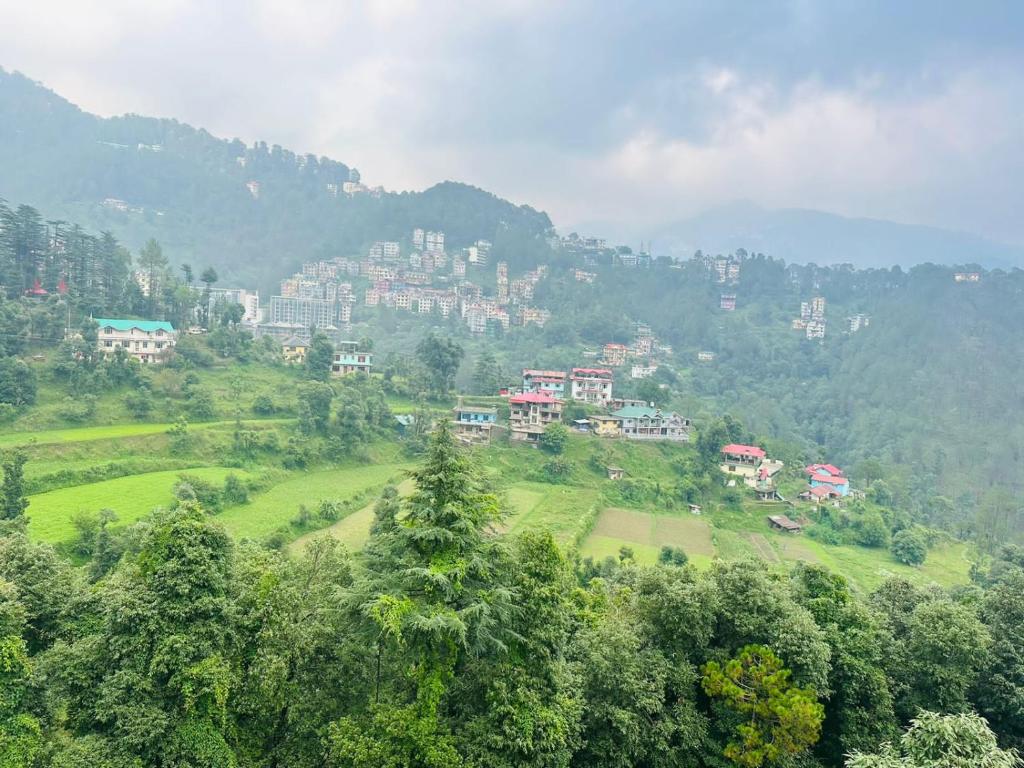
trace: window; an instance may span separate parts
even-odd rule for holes
[[[110,340],[105,340],[103,345],[107,348],[111,348],[113,346],[113,342]]]
[[[143,341],[142,344],[143,348],[146,349],[148,348],[148,341]]]

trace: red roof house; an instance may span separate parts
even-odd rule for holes
[[[758,459],[764,459],[767,453],[761,448],[754,446],[735,444],[730,444],[723,447],[720,451],[725,455],[751,458]]]

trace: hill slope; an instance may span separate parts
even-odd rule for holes
[[[548,254],[543,236],[552,227],[547,215],[466,185],[446,181],[423,192],[346,195],[339,188],[351,175],[347,164],[259,143],[248,148],[239,140],[225,140],[177,121],[129,115],[106,119],[85,112],[27,77],[0,71],[0,197],[35,206],[51,217],[72,220],[94,230],[110,230],[134,250],[150,237],[158,238],[174,261],[216,266],[227,280],[270,285],[307,259],[353,254],[379,238],[408,238],[414,227],[444,230],[450,247],[459,248],[481,238],[494,241],[496,257],[528,262]],[[250,181],[259,184],[257,193],[250,189]]]

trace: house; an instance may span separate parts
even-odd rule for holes
[[[404,437],[410,433],[415,424],[416,419],[414,414],[398,414],[394,416],[396,429],[400,436]]]
[[[542,392],[556,398],[563,399],[565,394],[567,376],[564,371],[560,371],[529,369],[522,369],[522,387],[524,392]]]
[[[805,472],[809,477],[809,486],[811,490],[817,487],[827,486],[835,490],[839,496],[847,496],[850,492],[850,486],[849,481],[838,467],[830,464],[813,464],[805,467]]]
[[[509,418],[510,436],[512,440],[538,441],[540,436],[550,423],[561,423],[563,402],[543,392],[525,392],[509,397],[510,414]]]
[[[762,464],[758,469],[754,477],[745,479],[745,483],[753,488],[758,499],[762,501],[774,501],[780,498],[774,483],[773,477],[767,465]]]
[[[295,335],[289,337],[282,342],[282,354],[285,362],[291,364],[304,364],[308,347],[308,342]]]
[[[497,412],[495,407],[489,407],[467,406],[462,403],[460,397],[458,405],[453,409],[453,425],[456,438],[464,443],[473,444],[489,444],[492,429],[495,425],[497,420]]]
[[[642,379],[651,377],[658,371],[658,364],[650,364],[648,365],[634,365],[631,369],[631,379]]]
[[[358,342],[341,342],[338,350],[334,353],[331,365],[331,375],[341,376],[359,372],[369,374],[372,367],[372,353],[360,351]]]
[[[617,437],[621,436],[622,418],[612,415],[598,415],[589,417],[592,432],[597,436],[602,437]]]
[[[767,518],[771,527],[790,533],[800,533],[802,530],[802,525],[795,521],[784,515],[772,515]]]
[[[723,459],[720,467],[723,472],[752,477],[757,473],[757,469],[766,458],[766,452],[759,447],[739,444],[729,444],[720,449]]]
[[[710,351],[699,351],[697,355],[698,362],[712,362],[715,358],[715,353]]]
[[[608,478],[610,480],[617,481],[622,479],[625,475],[625,470],[619,467],[611,466],[606,467]]]
[[[609,400],[607,407],[613,412],[629,406],[638,406],[642,407],[652,405],[648,401],[641,399],[617,397]]]
[[[625,345],[617,343],[606,343],[603,347],[603,357],[602,362],[607,365],[614,367],[625,365],[628,354],[628,349]]]
[[[571,395],[573,400],[597,405],[606,406],[612,397],[612,383],[613,375],[611,370],[607,369],[573,368],[571,378]]]
[[[613,413],[612,416],[621,419],[621,434],[628,439],[639,440],[689,441],[690,421],[673,412],[664,413],[659,409],[652,406],[628,406]]]
[[[576,431],[581,432],[590,432],[590,420],[586,418],[582,419],[577,419],[573,420],[572,424],[572,428]]]
[[[840,495],[834,488],[828,485],[820,485],[809,489],[799,494],[798,498],[802,500],[815,502],[820,504],[830,499],[839,499]]]
[[[114,319],[95,319],[98,326],[98,349],[105,354],[110,354],[116,349],[122,349],[144,364],[163,362],[167,351],[175,345],[177,333],[170,323],[165,321]]]
[[[736,300],[737,298],[735,294],[721,294],[720,299],[720,309],[726,311],[734,311],[736,308]]]

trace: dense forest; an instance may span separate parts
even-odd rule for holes
[[[374,240],[408,238],[414,227],[444,230],[449,246],[457,249],[483,238],[493,242],[496,257],[531,265],[548,252],[544,236],[552,226],[547,215],[466,185],[446,182],[421,192],[345,195],[338,190],[350,177],[350,166],[329,159],[299,154],[260,142],[248,147],[239,140],[223,140],[179,122],[131,115],[108,119],[90,115],[20,74],[0,72],[0,197],[20,201],[95,230],[110,231],[133,249],[155,237],[174,257],[174,263],[215,260],[226,279],[270,291],[280,278],[311,258],[331,258],[360,252]],[[258,182],[258,192],[250,192],[248,182]],[[103,202],[117,200],[117,208]]]
[[[864,598],[821,566],[800,565],[787,575],[755,561],[718,562],[703,573],[669,556],[653,568],[634,565],[627,556],[600,565],[569,561],[547,532],[498,535],[501,503],[443,424],[430,440],[407,498],[387,488],[376,505],[371,537],[360,555],[350,555],[328,536],[296,558],[249,542],[234,543],[198,501],[186,499],[114,535],[101,527],[89,568],[74,568],[47,546],[28,541],[17,490],[5,482],[0,537],[0,760],[4,768],[79,768],[275,766],[293,767],[634,766],[928,768],[1018,765],[1011,749],[1024,745],[1024,555],[1005,547],[972,587],[943,592],[892,578]]]

